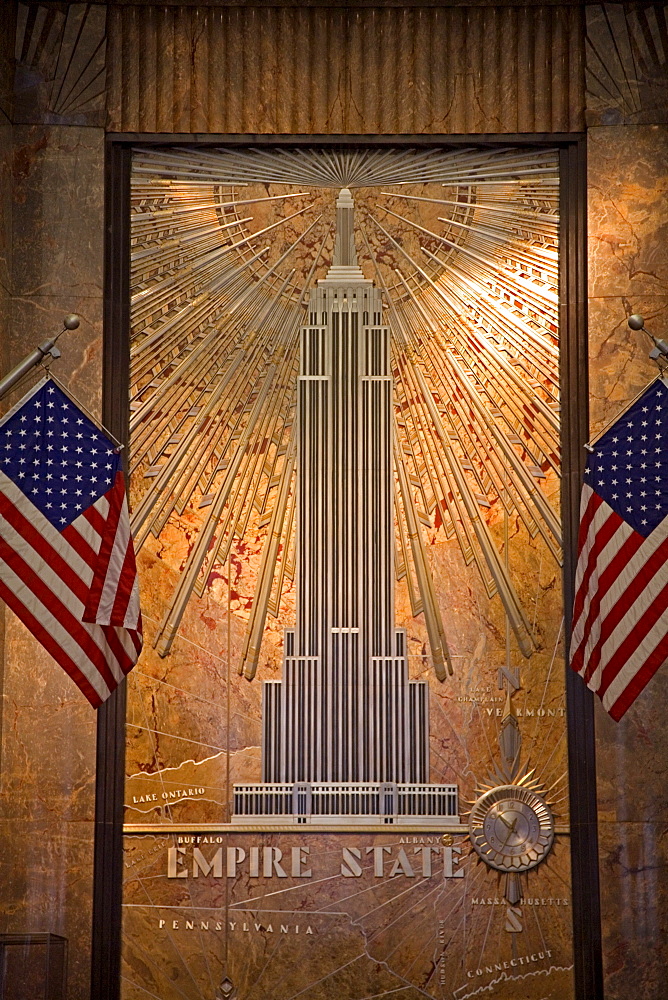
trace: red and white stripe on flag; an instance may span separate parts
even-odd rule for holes
[[[0,595],[52,656],[76,682],[93,706],[98,707],[113,691],[136,662],[142,647],[142,627],[135,561],[122,472],[117,472],[112,486],[60,532],[9,477],[0,471]]]
[[[620,719],[654,674],[668,659],[668,515],[646,537],[636,531],[586,483],[581,496],[580,524],[570,656],[572,667],[599,696],[605,708],[616,721]]]

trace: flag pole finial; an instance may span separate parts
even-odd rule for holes
[[[644,317],[640,314],[634,314],[629,316],[627,322],[630,329],[637,332],[642,331],[648,335],[654,343],[654,347],[649,354],[649,358],[658,364],[659,358],[668,358],[668,343],[652,334],[644,325]],[[663,375],[665,370],[659,363],[659,368]]]
[[[73,313],[65,316],[63,320],[63,329],[59,333],[40,344],[31,352],[12,370],[0,379],[0,400],[16,386],[31,369],[42,362],[48,356],[55,360],[62,356],[56,344],[59,337],[66,331],[76,330],[80,325],[80,317]]]

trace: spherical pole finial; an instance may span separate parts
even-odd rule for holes
[[[76,314],[69,314],[64,317],[63,324],[64,322],[64,328],[68,330],[73,330],[77,329],[80,325],[80,317]]]
[[[642,315],[638,314],[634,314],[628,317],[628,324],[629,328],[635,331],[641,331],[644,327],[644,319]]]

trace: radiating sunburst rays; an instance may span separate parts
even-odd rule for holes
[[[600,3],[586,5],[586,100],[588,112],[601,116],[596,123],[604,124],[665,122],[668,117],[665,95],[668,84],[668,5],[659,3],[637,4]]]
[[[251,531],[264,540],[241,666],[248,678],[254,676],[267,616],[289,617],[294,573],[294,437],[298,342],[309,290],[332,261],[334,196],[341,185],[353,188],[357,210],[357,248],[361,266],[384,292],[385,319],[392,331],[395,402],[396,573],[406,587],[414,615],[424,614],[429,637],[444,632],[431,574],[428,544],[439,534],[457,542],[465,563],[474,566],[490,599],[498,594],[520,650],[528,657],[535,647],[534,633],[504,543],[503,523],[518,522],[530,538],[541,538],[547,557],[560,561],[557,242],[558,175],[554,151],[407,150],[334,150],[136,151],[133,170],[131,426],[133,529],[139,550],[149,539],[176,544],[180,573],[155,639],[161,655],[168,654],[190,597],[214,589],[231,550]]]
[[[106,11],[102,5],[78,3],[32,3],[18,3],[16,15],[15,57],[18,84],[14,95],[16,120],[33,121],[38,111],[52,124],[103,124],[105,116],[106,42]]]

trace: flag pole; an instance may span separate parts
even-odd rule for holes
[[[56,336],[45,341],[23,359],[16,367],[0,380],[0,400],[21,382],[24,377],[36,366],[42,364],[45,358],[57,359],[61,357],[61,352],[56,345],[56,341],[65,331],[78,329],[81,320],[77,314],[68,314],[63,321],[63,329]],[[119,452],[124,446],[84,405],[72,392],[67,386],[62,383],[45,364],[46,377],[53,381],[69,396],[91,421],[115,443]]]
[[[648,385],[643,387],[623,409],[612,417],[597,434],[584,444],[584,448],[590,453],[594,451],[594,446],[613,424],[628,411],[646,390],[651,385],[660,377],[668,386],[668,342],[658,338],[645,328],[643,315],[635,314],[628,317],[628,327],[635,332],[642,331],[651,338],[655,346],[649,354],[649,358],[657,363],[658,373]],[[664,364],[660,363],[659,358]]]
[[[68,314],[64,319],[63,329],[54,337],[46,340],[25,357],[17,366],[0,380],[0,400],[35,366],[41,363],[45,357],[50,356],[55,360],[61,356],[60,350],[55,346],[58,339],[66,330],[76,330],[80,324],[79,316],[75,314]]]

